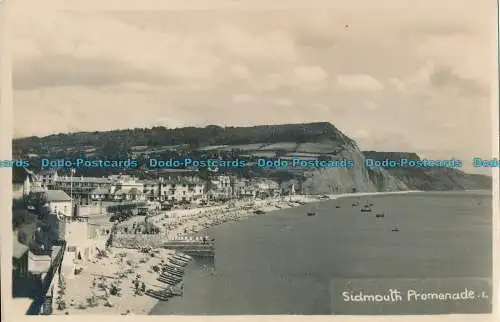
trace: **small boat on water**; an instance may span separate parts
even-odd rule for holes
[[[354,202],[356,203],[352,203],[352,207],[353,205],[354,207],[359,205],[359,202]]]
[[[363,208],[362,207],[361,212],[370,212],[373,210],[370,208]]]
[[[259,209],[257,210],[256,210],[252,213],[259,215],[265,214],[265,211]]]
[[[340,206],[338,205],[336,205],[335,208],[340,208]]]
[[[309,212],[308,211],[307,216],[314,216],[317,214],[314,212]]]
[[[377,219],[378,218],[385,217],[385,214],[376,214]]]
[[[399,230],[399,228],[395,227],[397,228],[393,228],[392,231],[393,232],[398,232]]]

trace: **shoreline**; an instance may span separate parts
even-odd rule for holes
[[[133,284],[134,276],[139,274],[146,287],[155,289],[166,288],[166,286],[155,279],[159,276],[150,267],[154,265],[159,265],[162,260],[167,260],[175,251],[164,249],[153,249],[154,257],[149,253],[143,253],[138,249],[132,249],[111,247],[108,257],[93,259],[84,267],[84,271],[73,280],[67,280],[67,286],[73,286],[66,293],[72,295],[64,297],[67,303],[67,310],[54,310],[54,315],[65,315],[67,311],[69,315],[92,314],[121,315],[148,315],[160,301],[146,295],[138,296],[134,294]],[[320,199],[318,195],[300,195],[254,200],[234,201],[227,204],[205,207],[167,211],[154,216],[148,217],[148,221],[163,229],[163,233],[166,239],[174,239],[181,236],[191,236],[229,221],[236,221],[255,216],[263,216],[275,211],[304,206],[308,204],[346,198],[418,193],[426,191],[410,191],[378,192],[366,192],[323,195],[329,198]],[[113,281],[122,286],[122,297],[107,296],[113,307],[103,305],[107,301],[102,301],[98,306],[92,307],[88,306],[84,309],[76,308],[81,304],[85,305],[85,300],[93,296],[99,298],[103,297],[93,286],[93,278],[100,275],[105,276],[108,281]],[[134,217],[130,220],[120,224],[119,228],[123,228],[144,221],[144,217]],[[262,210],[264,214],[255,214],[255,210]],[[71,300],[73,300],[74,305],[69,307]]]

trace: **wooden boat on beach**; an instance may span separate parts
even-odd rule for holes
[[[171,297],[169,293],[165,293],[161,291],[157,291],[152,289],[147,289],[149,290],[146,290],[145,294],[161,301],[168,301],[170,297]]]
[[[180,281],[184,278],[181,276],[176,276],[166,273],[160,273],[160,275],[159,276],[163,278],[168,279],[175,281]]]
[[[182,279],[184,276],[184,274],[177,273],[169,271],[165,271],[160,274],[162,276],[173,276],[171,277]]]
[[[184,271],[184,267],[179,266],[172,263],[168,263],[164,265],[164,268],[167,269],[178,271],[184,272],[182,271]]]
[[[169,267],[165,267],[165,268],[161,270],[164,272],[171,272],[177,274],[183,275],[186,273],[182,270],[176,269]]]
[[[187,262],[181,262],[174,259],[172,258],[170,258],[168,259],[169,263],[176,265],[180,267],[184,267],[187,266]]]
[[[158,277],[157,280],[163,283],[174,286],[174,285],[178,285],[176,284],[180,283],[180,281],[176,281],[168,279],[162,277]]]
[[[171,259],[180,263],[188,265],[187,264],[191,261],[183,259],[174,257],[171,258]]]
[[[163,273],[162,273],[158,276],[164,279],[169,280],[173,282],[177,282],[182,281],[183,277],[180,277]]]
[[[179,276],[173,275],[167,272],[162,272],[158,275],[164,278],[166,278],[174,280],[182,280],[183,278],[183,276]]]
[[[170,262],[167,262],[169,263],[164,266],[167,267],[171,269],[174,269],[183,271],[184,269],[184,267],[178,265]]]
[[[177,260],[187,262],[189,262],[193,259],[190,257],[188,257],[181,255],[176,254],[171,257]]]
[[[192,257],[186,254],[180,252],[176,252],[178,253],[175,253],[174,257],[176,258],[180,258],[190,261],[192,260]]]

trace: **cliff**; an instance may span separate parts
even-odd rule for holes
[[[393,177],[404,183],[410,190],[438,190],[436,191],[455,190],[486,189],[492,189],[492,178],[484,175],[470,174],[455,168],[390,168],[385,170]],[[363,155],[367,158],[378,160],[390,159],[395,160],[405,158],[412,160],[422,160],[416,153],[391,152],[363,151]]]
[[[30,164],[36,164],[41,157],[62,158],[116,159],[135,158],[140,165],[138,169],[112,169],[84,168],[78,169],[78,175],[91,176],[103,176],[119,172],[132,174],[141,177],[148,177],[147,164],[148,157],[162,159],[190,157],[194,159],[220,158],[229,159],[243,159],[250,163],[259,158],[291,158],[295,157],[326,160],[345,159],[354,161],[354,169],[308,169],[304,170],[290,169],[267,170],[254,167],[226,170],[221,169],[220,172],[231,172],[239,176],[272,178],[285,187],[294,184],[305,193],[324,194],[356,191],[361,192],[407,190],[411,189],[444,190],[484,188],[490,178],[473,176],[454,169],[434,169],[422,171],[406,171],[406,169],[369,169],[364,166],[366,155],[379,158],[387,154],[373,151],[361,152],[355,141],[351,139],[330,123],[324,122],[315,123],[270,125],[247,127],[223,127],[211,125],[203,128],[190,127],[174,129],[160,127],[102,132],[92,132],[52,135],[44,138],[32,137],[13,140],[13,154],[20,159],[30,158]],[[14,177],[21,181],[23,173],[15,170]],[[161,175],[168,170],[155,170],[155,176]],[[418,154],[400,154],[411,158],[418,158]],[[209,176],[203,168],[198,175]],[[394,151],[388,154],[394,157]]]

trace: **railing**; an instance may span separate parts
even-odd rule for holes
[[[49,270],[42,281],[40,293],[36,296],[34,300],[28,309],[25,315],[40,315],[42,309],[48,298],[47,294],[50,290],[50,287],[55,274],[58,270],[60,273],[60,269],[62,262],[63,257],[66,250],[66,241],[61,240],[54,243],[54,246],[61,246],[59,252],[54,259]],[[51,293],[50,297],[53,295]],[[49,298],[49,303],[51,300]]]

